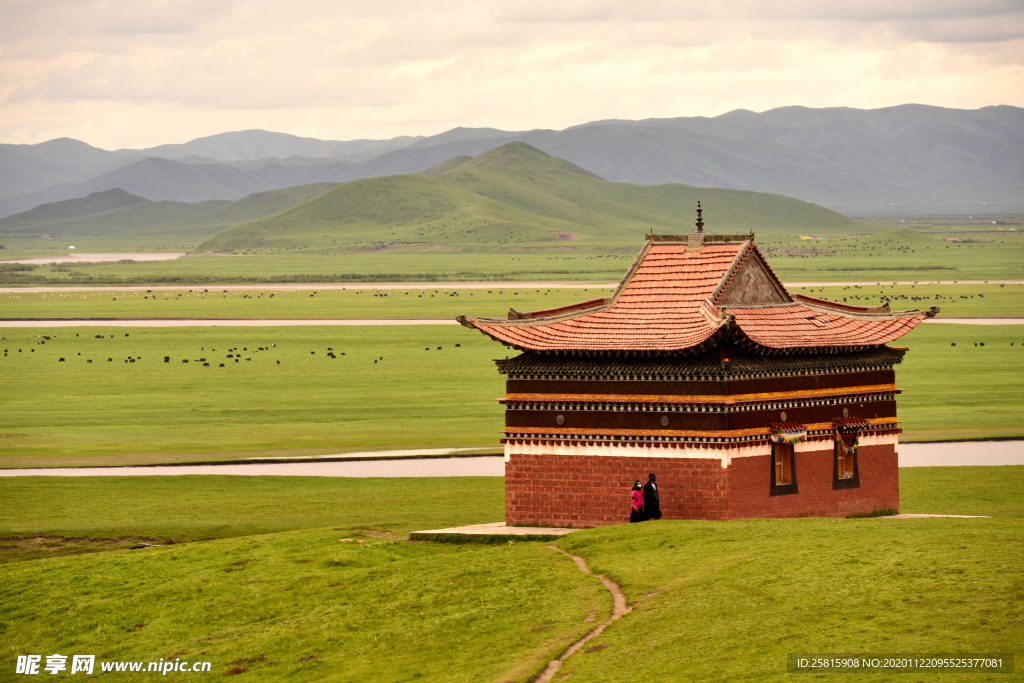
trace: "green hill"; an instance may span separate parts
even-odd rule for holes
[[[28,234],[53,231],[43,229],[49,224],[98,214],[137,204],[150,203],[149,199],[129,193],[119,188],[91,193],[86,197],[42,204],[32,209],[0,219],[0,232],[7,234]]]
[[[529,174],[533,173],[556,174],[566,172],[597,180],[604,180],[592,173],[563,159],[551,156],[523,142],[512,142],[489,151],[458,166],[455,170],[463,170],[473,168],[503,168]]]
[[[314,198],[336,187],[338,183],[317,183],[255,193],[202,214],[167,223],[160,228],[170,232],[192,233],[205,232],[211,234],[225,227],[269,216],[283,211]]]
[[[38,230],[44,228],[46,233],[63,235],[126,236],[172,236],[173,232],[153,228],[168,222],[202,214],[218,208],[231,202],[224,200],[210,200],[193,204],[166,200],[134,204],[92,215],[35,225]]]
[[[237,251],[246,249],[315,251],[429,245],[542,247],[561,240],[572,239],[574,245],[633,246],[645,232],[683,233],[692,231],[696,202],[702,200],[709,233],[768,231],[775,233],[844,233],[859,230],[861,225],[839,214],[816,205],[778,195],[733,190],[698,188],[678,184],[647,186],[608,182],[566,161],[548,155],[525,144],[514,141],[433,177],[425,174],[390,176],[352,181],[279,214],[226,228],[196,251]]]
[[[143,237],[179,240],[190,237],[194,244],[208,238],[224,227],[272,215],[309,200],[337,186],[333,183],[319,183],[278,190],[255,193],[236,201],[210,200],[194,203],[171,201],[150,201],[120,190],[98,193],[82,199],[45,204],[29,211],[0,220],[0,233],[15,235],[35,234]]]
[[[425,170],[420,173],[432,177],[438,177],[458,167],[464,163],[473,159],[471,156],[461,155],[450,159]]]

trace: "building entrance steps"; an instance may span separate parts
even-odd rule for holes
[[[990,518],[990,516],[970,515],[933,514],[899,514],[895,515],[889,515],[883,516],[883,518],[892,519],[930,518]]]
[[[410,532],[409,540],[429,540],[459,542],[478,542],[491,543],[518,538],[525,540],[553,540],[578,530],[574,528],[517,526],[508,526],[503,522],[489,523],[439,529]]]

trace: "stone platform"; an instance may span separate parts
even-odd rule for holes
[[[503,522],[490,523],[431,530],[410,532],[409,540],[430,540],[463,543],[468,542],[495,543],[518,538],[525,540],[553,540],[578,530],[573,528],[513,526],[508,526]]]

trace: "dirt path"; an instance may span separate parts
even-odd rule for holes
[[[605,628],[622,616],[630,612],[632,607],[628,606],[619,586],[601,574],[596,576],[613,595],[613,612],[609,619],[570,646],[559,658],[550,662],[543,672],[534,679],[533,683],[545,683],[551,680],[566,659],[577,651],[590,640],[602,633]],[[592,574],[582,557],[572,555],[554,546],[547,546],[551,549],[561,553],[574,561],[581,572],[585,574]]]
[[[34,264],[38,265],[60,263],[89,263],[116,262],[122,260],[131,260],[139,262],[144,262],[171,260],[185,256],[185,252],[150,252],[146,253],[70,253],[64,255],[3,260],[2,263],[23,264]]]

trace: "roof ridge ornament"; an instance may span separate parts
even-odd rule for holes
[[[698,201],[696,222],[695,224],[697,229],[696,232],[702,234],[703,232],[704,223],[702,217],[702,213],[701,204],[699,200]]]

